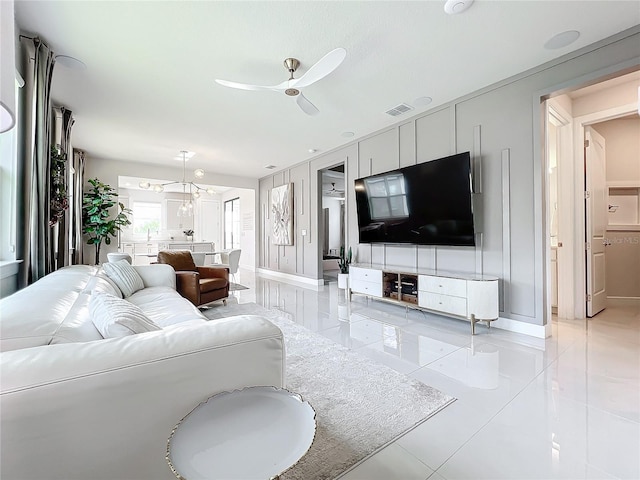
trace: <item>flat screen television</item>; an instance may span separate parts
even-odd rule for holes
[[[466,152],[358,179],[354,182],[360,243],[389,243],[430,245],[475,246],[475,240],[472,201],[472,187],[470,153]]]

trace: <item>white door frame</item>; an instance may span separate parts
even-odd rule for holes
[[[551,121],[558,129],[557,195],[558,209],[557,213],[560,220],[558,224],[557,273],[558,302],[557,307],[557,317],[571,319],[575,317],[573,297],[574,281],[574,259],[572,247],[574,243],[574,231],[570,222],[565,221],[573,217],[576,185],[573,169],[573,116],[552,99],[547,100],[547,114]],[[551,205],[549,205],[549,195],[547,190],[547,225],[550,232],[550,223]],[[551,292],[548,292],[548,318],[550,318],[551,304]],[[551,258],[550,237],[547,241],[547,259]],[[547,280],[551,275],[549,259],[547,267]],[[547,149],[545,153],[549,152],[548,135],[545,142]],[[551,288],[551,281],[546,284]],[[547,157],[547,166],[549,161]]]
[[[574,258],[575,264],[574,277],[576,281],[574,285],[574,301],[576,318],[586,318],[586,286],[585,281],[586,275],[585,240],[583,232],[585,232],[584,176],[584,145],[585,127],[597,123],[622,117],[637,112],[638,105],[634,103],[615,107],[574,118],[574,173],[578,182],[583,181],[576,187],[574,219],[574,232],[582,232],[575,236],[574,247]]]

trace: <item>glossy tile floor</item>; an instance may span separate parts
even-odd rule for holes
[[[640,479],[640,310],[638,306],[610,307],[591,320],[553,320],[553,337],[544,340],[479,326],[475,336],[471,336],[469,323],[429,314],[355,296],[350,304],[334,282],[317,290],[240,271],[238,281],[251,289],[232,292],[239,303],[253,302],[289,313],[297,322],[362,354],[456,397],[457,401],[345,475],[342,480],[411,479]]]

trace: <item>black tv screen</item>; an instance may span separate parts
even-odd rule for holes
[[[470,153],[466,152],[355,180],[355,189],[360,243],[405,243],[427,245],[475,246],[472,199]]]

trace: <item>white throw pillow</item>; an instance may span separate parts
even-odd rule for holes
[[[94,291],[89,302],[89,309],[92,320],[97,329],[104,338],[112,338],[159,330],[162,330],[146,316],[139,307],[125,300],[104,292]]]
[[[145,288],[142,279],[134,267],[129,264],[127,260],[120,260],[113,263],[107,263],[103,264],[103,268],[106,275],[114,281],[123,293],[124,297],[128,297],[137,291]]]

